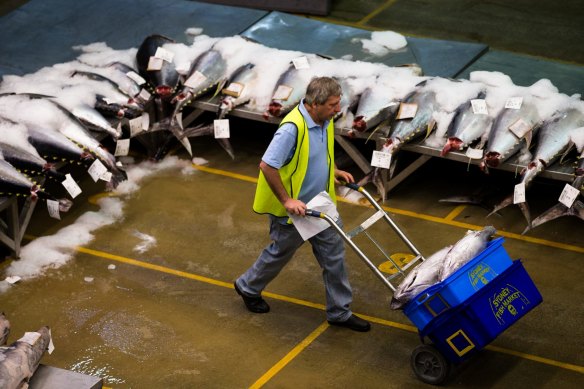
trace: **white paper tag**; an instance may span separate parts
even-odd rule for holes
[[[61,220],[59,212],[59,202],[54,200],[47,199],[47,206],[48,212],[50,217],[60,220]]]
[[[96,159],[90,167],[89,166],[88,172],[91,177],[94,181],[95,182],[97,182],[104,173],[107,172],[107,169],[99,159]]]
[[[526,201],[525,192],[525,183],[520,183],[516,185],[515,184],[514,192],[514,196],[513,203],[516,204],[523,203]]]
[[[126,73],[126,76],[135,82],[136,84],[141,85],[142,85],[146,83],[146,80],[137,73],[133,71],[130,71]]]
[[[142,117],[138,117],[140,118],[129,119],[130,131],[130,136],[133,137],[137,135],[142,132],[143,132],[143,127],[142,123],[143,121]]]
[[[272,99],[277,100],[287,100],[290,96],[293,90],[294,89],[286,85],[279,85],[274,94],[272,98]]]
[[[158,47],[156,51],[155,56],[157,58],[159,58],[169,63],[172,63],[174,58],[174,53],[168,50],[161,47]]]
[[[519,110],[520,109],[522,105],[523,99],[522,97],[513,97],[508,99],[507,99],[505,103],[505,108],[510,109],[515,109]]]
[[[148,113],[142,113],[141,118],[142,122],[141,123],[141,127],[143,131],[147,131],[149,130],[150,122],[149,124],[150,117]],[[182,112],[181,113],[182,115]]]
[[[400,103],[400,106],[397,114],[396,119],[405,119],[412,118],[416,115],[418,106],[416,103]]]
[[[8,276],[10,277],[6,277],[5,281],[9,283],[10,284],[14,284],[22,279],[21,278],[20,276]]]
[[[297,70],[304,69],[309,69],[310,67],[310,65],[306,56],[302,56],[293,59],[292,62],[294,66]]]
[[[112,173],[108,171],[107,171],[98,178],[106,182],[110,182],[112,177]]]
[[[25,332],[24,336],[17,340],[19,341],[27,343],[32,346],[34,346],[37,341],[41,338],[41,334],[37,332]]]
[[[54,345],[52,336],[51,329],[49,329],[49,344],[47,348],[48,353],[51,354],[55,350],[55,346]]]
[[[518,119],[517,121],[510,126],[509,125],[509,130],[516,136],[520,139],[524,137],[531,129],[531,126],[523,120],[522,119]]]
[[[371,166],[389,169],[391,162],[391,160],[392,154],[375,150],[374,149],[371,162]]]
[[[560,202],[569,208],[572,207],[573,204],[577,198],[580,193],[581,192],[577,189],[568,184],[566,184],[559,198],[559,202]]]
[[[474,115],[475,114],[481,114],[488,115],[488,110],[486,102],[484,99],[472,99],[471,102],[472,107]]]
[[[130,139],[119,139],[116,144],[116,148],[114,154],[114,156],[124,156],[128,155],[130,146]]]
[[[240,97],[241,94],[245,86],[246,85],[236,82],[232,82],[227,86],[229,87],[222,89],[222,93],[236,98]]]
[[[471,159],[482,159],[483,157],[484,150],[482,149],[467,148],[466,155]]]
[[[66,174],[66,178],[62,183],[62,184],[71,196],[73,198],[77,197],[82,191],[81,189],[74,180],[70,174]]]
[[[184,85],[191,88],[195,88],[206,81],[207,77],[199,71],[195,71],[186,81]]]
[[[147,71],[157,71],[162,69],[163,63],[163,59],[152,56],[149,59],[149,61],[147,67]]]
[[[220,138],[229,138],[230,136],[229,120],[227,119],[223,119],[219,120],[214,120],[214,134],[215,138],[219,139]]]
[[[143,88],[138,95],[138,97],[146,101],[148,101],[151,97],[151,95],[149,91]]]

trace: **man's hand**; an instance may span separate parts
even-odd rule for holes
[[[347,183],[354,183],[354,179],[352,175],[348,172],[341,170],[335,168],[334,174],[335,176],[335,183],[339,185],[339,181],[343,181]]]
[[[307,207],[305,203],[299,200],[291,198],[286,199],[283,204],[288,213],[296,215],[305,215],[305,210],[306,212]]]

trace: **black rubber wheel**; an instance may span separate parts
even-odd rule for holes
[[[450,368],[450,364],[438,350],[434,346],[428,345],[420,345],[412,352],[411,359],[411,365],[412,369],[418,378],[425,383],[435,385],[439,385],[447,378]]]

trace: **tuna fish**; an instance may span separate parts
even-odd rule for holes
[[[84,104],[73,107],[71,111],[73,115],[77,118],[84,127],[92,131],[109,135],[116,141],[121,136],[121,132],[117,129],[111,126],[109,122],[94,108]]]
[[[496,232],[496,229],[492,226],[485,226],[482,230],[476,231],[469,230],[462,239],[457,242],[447,254],[444,259],[443,266],[440,275],[440,280],[442,281],[446,279],[457,270],[475,257],[486,248],[487,244]]]
[[[8,347],[0,349],[0,388],[13,389],[26,388],[30,379],[38,367],[41,359],[50,344],[51,337],[49,327],[41,327],[37,332],[29,332]]]
[[[0,315],[0,346],[4,346],[7,342],[8,337],[10,332],[10,323],[3,312],[1,312]]]
[[[387,91],[382,88],[367,88],[361,95],[355,115],[352,128],[354,131],[364,132],[376,126],[382,122],[390,118],[395,112],[399,104],[387,94]]]
[[[162,60],[160,69],[150,70],[148,66],[151,59],[156,53],[158,48],[168,43],[175,43],[175,41],[162,35],[149,35],[142,43],[137,51],[136,58],[139,74],[145,79],[152,88],[152,92],[159,96],[168,98],[176,91],[179,81],[179,75],[173,62]]]
[[[305,76],[305,70],[303,69],[298,70],[292,65],[282,74],[281,74],[275,86],[271,101],[267,110],[263,116],[267,119],[271,115],[277,117],[282,116],[292,110],[301,100],[305,94],[308,81]]]
[[[85,151],[58,131],[47,128],[39,129],[32,127],[28,127],[28,140],[42,157],[48,160],[72,163],[80,163],[83,161],[89,162],[94,160],[94,156],[90,153]]]
[[[248,63],[235,70],[226,84],[226,88],[222,90],[220,101],[217,114],[217,119],[222,119],[233,109],[238,106],[245,104],[250,101],[253,95],[253,84],[257,81],[258,75],[254,64]]]
[[[42,175],[60,182],[66,179],[65,175],[55,170],[54,164],[48,162],[38,155],[33,154],[29,151],[17,146],[5,143],[0,140],[0,155],[20,172],[26,175]]]

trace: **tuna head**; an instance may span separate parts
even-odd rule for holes
[[[153,87],[156,94],[164,98],[170,97],[175,91],[179,81],[179,75],[173,62],[161,61],[160,68],[155,70],[148,70],[151,57],[154,57],[158,48],[168,43],[173,43],[176,41],[161,35],[149,35],[142,43],[137,51],[136,58],[139,74]]]

